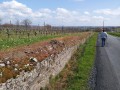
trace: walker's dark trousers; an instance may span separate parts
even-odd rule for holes
[[[102,47],[106,46],[105,45],[106,38],[102,38]]]

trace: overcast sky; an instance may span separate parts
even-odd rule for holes
[[[119,26],[120,24],[120,0],[0,0],[0,18],[2,19],[2,23],[7,23],[11,21],[13,23],[17,22],[15,21],[17,20],[21,21],[27,18],[31,20],[33,25],[43,25],[44,21],[48,24],[60,26],[102,26],[103,21],[104,21],[106,26]]]

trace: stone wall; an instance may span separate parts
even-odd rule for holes
[[[29,72],[22,71],[19,76],[17,76],[14,80],[13,78],[6,81],[6,83],[4,83],[0,84],[0,90],[40,90],[41,87],[45,87],[48,83],[49,85],[49,78],[52,76],[53,77],[57,75],[65,66],[66,64],[70,59],[73,54],[77,49],[79,45],[85,43],[86,39],[90,37],[88,36],[87,38],[79,41],[79,44],[69,48],[66,47],[65,49],[64,47],[64,51],[63,51],[57,55],[52,55],[41,62],[37,63],[37,64],[34,69],[35,70],[33,70]]]

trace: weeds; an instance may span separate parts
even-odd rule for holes
[[[79,48],[72,57],[68,64],[67,63],[63,71],[58,75],[54,78],[51,79],[50,85],[47,86],[47,90],[87,90],[89,89],[88,84],[88,82],[91,70],[93,66],[94,62],[95,52],[96,48],[95,46],[97,38],[97,34],[94,34],[85,44],[79,47]]]

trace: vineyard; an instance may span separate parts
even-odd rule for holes
[[[37,73],[34,77],[34,79],[44,73],[41,73],[47,70],[48,72],[52,66],[55,66],[54,68],[56,68],[56,66],[53,64],[56,64],[56,58],[58,58],[59,54],[67,50],[69,51],[69,49],[75,46],[79,46],[79,45],[84,43],[93,33],[91,32],[81,32],[80,30],[76,29],[75,30],[67,28],[63,31],[63,27],[62,29],[58,28],[53,28],[48,30],[47,28],[43,27],[42,28],[36,29],[27,30],[23,29],[20,30],[11,28],[10,29],[6,28],[2,28],[0,32],[0,74],[0,80],[1,86],[4,86],[3,83],[5,83],[5,86],[4,88],[11,87],[7,83],[11,84],[12,86],[10,90],[14,88],[14,85],[10,83],[14,80],[10,81],[12,77],[15,80],[21,76],[21,72],[25,72],[23,74],[24,79],[23,82],[25,82],[31,78],[30,76],[25,76],[24,78],[25,73],[29,73],[37,69],[40,72],[35,72]],[[58,66],[58,62],[57,60],[57,64]],[[61,62],[63,61],[59,61],[59,63]],[[73,51],[75,50],[73,49],[72,49]],[[69,54],[72,55],[72,54],[73,53]],[[71,57],[70,55],[69,59]]]
[[[46,40],[50,38],[61,37],[73,33],[81,32],[79,28],[65,28],[63,31],[63,28],[59,27],[55,27],[49,28],[47,27],[33,28],[34,29],[30,28],[29,30],[22,27],[20,29],[14,28],[6,28],[2,27],[4,28],[0,28],[0,50],[16,46],[21,45],[25,45],[30,44],[35,42],[40,41]]]

